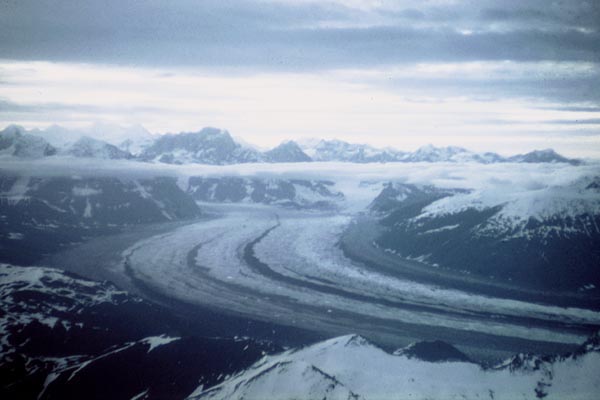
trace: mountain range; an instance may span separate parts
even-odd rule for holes
[[[327,162],[331,161],[356,163],[417,162],[469,162],[489,164],[506,162],[527,163],[558,163],[581,164],[580,160],[567,158],[550,149],[539,150],[507,157],[488,152],[479,154],[457,146],[439,147],[426,145],[412,152],[401,151],[391,148],[377,148],[364,144],[354,144],[338,140],[321,140],[287,141],[268,151],[262,151],[237,141],[225,130],[208,127],[196,132],[184,132],[175,134],[153,135],[140,126],[128,128],[97,124],[85,130],[66,129],[55,125],[44,130],[36,129],[28,131],[19,126],[11,125],[0,131],[0,155],[22,158],[37,158],[55,155],[105,159],[130,159],[140,161],[173,164],[198,164],[225,165],[245,163]]]
[[[515,190],[509,185],[497,185],[475,190],[448,189],[427,185],[414,185],[397,182],[390,182],[370,205],[371,214],[383,228],[373,243],[391,257],[413,260],[437,270],[451,270],[455,273],[476,276],[484,276],[498,281],[513,282],[543,290],[589,290],[600,286],[597,268],[600,258],[597,247],[600,240],[600,200],[597,187],[597,178],[586,177],[564,185]]]

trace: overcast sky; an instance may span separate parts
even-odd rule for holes
[[[73,127],[96,121],[143,125],[153,132],[195,131],[206,125],[227,129],[235,136],[265,147],[288,138],[323,137],[410,149],[428,143],[462,145],[477,150],[491,150],[507,153],[551,146],[567,155],[600,156],[600,1],[506,0],[450,0],[398,1],[374,0],[323,1],[301,0],[202,1],[180,0],[165,1],[91,0],[65,1],[31,0],[5,0],[0,2],[0,125],[16,123],[29,127],[42,127],[54,123]]]

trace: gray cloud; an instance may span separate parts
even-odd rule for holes
[[[600,118],[588,118],[590,119],[586,119],[564,120],[553,120],[546,122],[551,124],[566,125],[600,125]]]
[[[167,67],[198,67],[216,70],[227,74],[282,71],[306,71],[382,67],[400,64],[510,60],[520,62],[561,61],[600,63],[600,2],[579,0],[560,1],[534,0],[467,0],[443,5],[420,1],[384,1],[367,11],[334,2],[295,3],[259,0],[175,0],[171,1],[95,0],[62,1],[42,0],[0,1],[0,57],[5,59],[63,61]],[[461,75],[439,77],[394,78],[378,83],[398,92],[412,90],[442,97],[458,94],[484,100],[517,97],[561,103],[557,111],[598,112],[600,103],[600,76],[596,67],[591,74],[550,75],[534,72],[527,76],[518,76],[510,72],[505,76],[484,76],[477,79]],[[120,110],[86,105],[67,105],[50,103],[22,104],[0,99],[0,116],[5,120],[17,120],[25,114],[29,120],[56,115],[68,120],[75,113],[100,116]],[[165,111],[133,106],[127,112],[135,114]],[[10,78],[0,76],[0,84],[15,84]]]
[[[73,112],[99,114],[105,112],[107,113],[116,111],[133,113],[140,112],[158,112],[165,111],[167,108],[157,107],[141,106],[121,107],[108,107],[83,104],[68,104],[52,102],[40,103],[20,103],[9,100],[4,100],[0,99],[0,110],[2,110],[2,114],[8,113],[17,114],[23,114],[34,113],[32,114],[46,113],[55,114],[61,112]]]
[[[512,2],[469,1],[449,6],[374,10],[366,27],[362,25],[366,14],[338,5],[271,3],[248,1],[239,2],[210,0],[199,2],[184,0],[169,2],[152,1],[138,2],[121,0],[64,2],[23,0],[16,2],[4,2],[0,11],[0,52],[4,58],[29,60],[78,61],[154,65],[195,65],[215,67],[231,67],[283,69],[310,69],[366,66],[405,62],[483,60],[565,60],[600,61],[600,34],[597,29],[600,19],[600,7],[581,1],[571,1],[558,8],[539,1]],[[490,29],[493,22],[504,22],[502,29]],[[473,30],[471,35],[463,35],[458,31],[464,28]],[[342,28],[330,26],[332,21],[341,24]]]
[[[550,108],[546,107],[542,107],[539,109],[546,109],[559,111],[580,112],[596,112],[600,113],[600,107],[596,106],[562,106],[560,107],[554,107]]]

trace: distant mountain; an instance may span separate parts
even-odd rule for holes
[[[214,387],[201,386],[187,399],[191,400],[244,399],[266,399],[275,395],[280,400],[305,399],[434,399],[443,398],[470,399],[500,399],[569,398],[576,394],[578,398],[591,399],[596,397],[599,383],[595,374],[588,372],[600,368],[600,358],[597,335],[593,337],[574,353],[561,356],[534,356],[520,355],[494,368],[485,368],[460,356],[452,360],[431,361],[401,353],[394,355],[379,348],[360,336],[350,335],[327,340],[301,349],[292,349],[281,354],[267,356],[244,371],[234,375]],[[428,343],[414,345],[427,353],[434,353],[439,346]],[[443,351],[447,352],[451,346],[447,345]],[[452,355],[462,354],[456,349]]]
[[[457,159],[461,159],[461,161],[474,161],[473,157],[473,153],[469,152],[465,148],[451,146],[449,147],[436,147],[432,145],[427,145],[421,147],[414,152],[406,155],[402,160],[408,162],[442,162],[457,161]]]
[[[146,138],[130,138],[124,140],[118,144],[118,148],[126,152],[131,153],[134,157],[140,155],[144,150],[152,145],[156,139],[155,137],[148,137]]]
[[[508,158],[507,160],[511,162],[528,163],[567,163],[577,165],[581,163],[579,160],[573,159],[569,159],[562,156],[551,149],[547,149],[543,150],[537,150],[521,155],[516,155]]]
[[[196,132],[159,135],[153,135],[139,125],[124,127],[107,124],[95,124],[90,127],[79,129],[69,129],[54,125],[43,130],[37,129],[26,132],[23,128],[12,126],[5,129],[4,140],[0,142],[0,154],[30,157],[40,157],[58,152],[68,152],[73,146],[82,148],[70,153],[78,156],[114,159],[131,158],[146,161],[173,164],[200,164],[223,165],[260,162],[278,163],[283,162],[333,161],[358,163],[413,162],[469,162],[489,164],[505,162],[528,163],[567,163],[575,165],[581,164],[580,160],[567,158],[550,149],[533,151],[529,153],[506,157],[490,152],[479,154],[457,146],[439,147],[429,145],[423,146],[412,152],[401,151],[391,148],[378,148],[364,144],[354,144],[339,140],[323,140],[315,139],[284,142],[271,150],[264,152],[234,139],[227,131],[208,127]],[[12,145],[11,132],[17,129],[22,137],[16,149]],[[87,143],[80,143],[82,136],[86,137]],[[35,135],[44,139],[34,139]],[[49,148],[44,140],[50,143]],[[105,145],[99,146],[102,141]]]
[[[84,136],[68,148],[67,153],[76,157],[103,159],[129,159],[133,158],[132,154],[106,142],[86,136]]]
[[[57,153],[57,149],[51,145],[41,137],[29,134],[21,126],[11,125],[0,131],[0,155],[4,154],[21,158],[38,158],[53,155]]]
[[[114,124],[97,122],[82,130],[87,135],[102,140],[114,145],[118,145],[124,141],[130,141],[133,143],[148,143],[157,138],[153,135],[141,125],[133,125],[125,126]]]
[[[338,201],[344,198],[343,194],[334,189],[333,182],[323,181],[248,178],[236,177],[209,178],[205,177],[190,177],[188,185],[188,192],[195,200],[203,202],[232,203],[256,203],[269,204],[295,208],[326,209],[335,209]]]
[[[271,162],[307,162],[312,160],[300,147],[296,142],[292,141],[287,141],[282,143],[278,146],[264,153],[266,161]]]
[[[253,149],[244,147],[234,141],[228,132],[213,128],[205,128],[198,132],[174,134],[168,134],[158,137],[155,142],[140,154],[140,159],[148,161],[154,161],[172,164],[196,163],[218,165],[255,162],[262,161],[263,157],[261,153]]]
[[[336,161],[361,163],[376,162],[386,162],[401,161],[406,153],[390,149],[379,149],[363,144],[353,144],[338,140],[320,140],[319,142],[306,144],[302,150],[307,154],[315,161]]]
[[[501,184],[478,190],[449,190],[435,187],[390,183],[370,205],[373,215],[385,229],[374,242],[384,251],[406,259],[416,260],[434,267],[454,270],[458,273],[473,274],[543,290],[598,290],[600,283],[597,267],[600,263],[598,248],[600,241],[600,198],[593,179],[589,178],[558,186],[534,187],[517,190]]]
[[[121,149],[135,154],[139,153],[141,147],[149,145],[156,138],[140,125],[125,126],[103,123],[96,123],[86,127],[76,128],[68,128],[56,125],[52,125],[44,129],[32,129],[29,133],[42,137],[54,146],[61,149],[66,149],[81,138],[83,136],[89,137],[106,142],[112,145],[121,147],[121,143],[126,145]]]
[[[537,163],[554,163],[559,162],[577,165],[582,161],[566,158],[551,150],[533,151],[529,153],[506,158],[494,153],[488,152],[481,154],[475,153],[463,148],[454,146],[438,147],[431,145],[423,146],[413,152],[400,151],[390,148],[381,149],[362,144],[353,144],[338,140],[307,140],[300,143],[302,150],[316,161],[336,161],[361,163],[378,162],[472,162],[489,164],[490,163],[510,162]]]

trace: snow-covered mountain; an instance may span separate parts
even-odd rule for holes
[[[505,162],[528,163],[569,163],[574,165],[581,164],[580,160],[566,158],[551,150],[536,150],[529,153],[507,157],[503,157],[495,153],[476,153],[457,146],[439,147],[425,145],[413,152],[402,151],[391,148],[377,148],[364,144],[354,144],[338,140],[317,140],[287,141],[272,149],[264,152],[234,139],[227,131],[214,128],[204,128],[198,132],[158,135],[153,135],[139,125],[124,127],[107,124],[95,124],[87,128],[69,129],[54,125],[42,130],[36,129],[27,132],[22,128],[13,126],[5,129],[4,139],[0,139],[0,150],[3,154],[35,156],[39,157],[52,154],[58,150],[69,154],[74,147],[85,147],[86,149],[76,150],[74,154],[83,154],[87,157],[110,158],[131,158],[139,160],[172,164],[200,164],[223,165],[258,162],[288,162],[333,161],[358,163],[389,162],[451,162],[498,163]],[[11,147],[15,130],[19,130],[21,136],[25,135],[17,150]],[[51,144],[44,146],[44,140]],[[83,135],[85,143],[81,143]]]
[[[579,160],[571,159],[562,156],[551,149],[546,149],[542,150],[535,150],[531,152],[525,154],[521,154],[506,158],[511,162],[536,163],[567,163],[577,165],[581,163]]]
[[[129,159],[133,158],[132,154],[106,142],[92,138],[88,136],[83,136],[67,149],[67,153],[76,157],[103,159]]]
[[[600,342],[597,334],[589,339],[578,352],[564,356],[544,357],[528,355],[519,355],[496,367],[486,368],[467,360],[430,362],[401,352],[391,354],[370,343],[360,336],[349,335],[332,339],[301,349],[293,349],[278,355],[266,356],[248,369],[211,388],[200,387],[188,398],[193,400],[208,399],[262,399],[275,398],[279,400],[306,399],[469,399],[533,399],[537,398],[558,399],[573,398],[594,399],[600,391],[600,379],[596,373],[600,365]],[[432,344],[420,345],[421,350],[428,354],[427,347]]]
[[[525,154],[508,157],[503,157],[495,153],[488,152],[479,154],[457,146],[439,147],[431,145],[425,145],[412,152],[401,151],[390,148],[379,149],[365,144],[353,144],[338,140],[308,140],[300,142],[300,146],[314,161],[338,161],[364,163],[375,162],[455,162],[496,163],[504,162],[545,163],[554,163],[559,162],[577,165],[581,161],[564,157],[551,150],[533,151]]]
[[[450,146],[448,147],[436,147],[432,145],[427,145],[421,147],[415,151],[406,155],[401,161],[414,162],[448,162],[460,160],[463,161],[474,161],[474,154],[461,147]]]
[[[96,122],[89,127],[83,129],[84,134],[97,139],[102,140],[114,145],[120,145],[125,142],[132,147],[131,150],[126,150],[134,153],[139,152],[139,148],[150,143],[157,138],[141,125],[122,125],[100,122]]]
[[[312,160],[300,147],[296,142],[292,141],[287,141],[282,143],[278,146],[264,153],[266,160],[270,162],[307,162]]]
[[[159,137],[152,145],[148,147],[140,154],[140,158],[147,161],[155,161],[172,164],[180,164],[195,163],[219,165],[255,162],[262,161],[262,154],[253,149],[247,148],[235,142],[227,131],[214,128],[205,128],[198,132],[167,134]]]
[[[0,131],[0,155],[6,155],[21,158],[38,158],[56,154],[58,150],[41,137],[26,133],[25,129],[19,126],[11,125]]]
[[[364,163],[373,162],[387,162],[400,161],[405,157],[406,153],[392,149],[378,149],[368,145],[360,144],[353,144],[338,140],[321,140],[316,143],[314,141],[302,142],[301,147],[303,151],[315,161],[338,161]]]
[[[600,198],[593,178],[582,178],[563,185],[534,185],[517,189],[509,183],[493,185],[472,190],[453,190],[397,183],[389,184],[372,203],[371,209],[385,229],[376,241],[378,246],[401,257],[419,260],[433,266],[518,282],[543,288],[576,290],[582,288],[600,287],[600,280],[597,268],[600,262],[598,247],[600,240]]]
[[[76,128],[68,128],[56,125],[52,125],[44,129],[32,129],[30,133],[43,138],[57,148],[66,149],[82,137],[86,136],[103,141],[115,146],[119,146],[122,150],[131,152],[133,154],[138,154],[142,148],[152,143],[155,139],[155,135],[153,135],[140,125],[123,126],[114,124],[98,122],[86,127]]]

